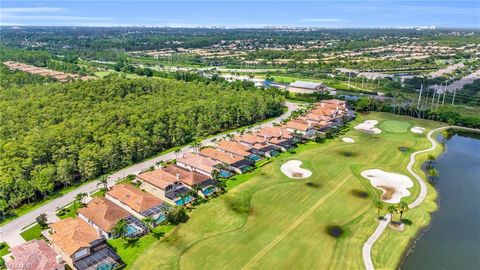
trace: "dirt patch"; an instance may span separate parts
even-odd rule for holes
[[[351,190],[351,194],[356,197],[361,198],[368,198],[369,196],[368,192],[356,189],[352,189],[354,190]]]
[[[392,199],[392,195],[397,191],[394,188],[386,186],[377,186],[377,188],[379,188],[383,190],[384,192],[381,197],[381,199],[385,201],[388,200]]]
[[[341,226],[335,225],[329,225],[331,226],[327,226],[326,229],[327,234],[334,238],[339,238],[343,236],[345,232],[343,228]]]
[[[303,177],[303,173],[298,172],[294,172],[293,174],[292,172],[292,177],[297,178],[302,178]]]

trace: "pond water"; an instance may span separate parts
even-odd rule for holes
[[[433,214],[433,218],[429,228],[419,238],[401,266],[401,270],[432,269],[480,269],[480,135],[470,133],[458,133],[447,141],[447,149],[443,155],[437,159],[436,166],[440,175],[435,185],[439,195],[439,211]]]

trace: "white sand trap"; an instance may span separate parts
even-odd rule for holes
[[[381,198],[384,201],[388,203],[400,203],[401,198],[409,196],[411,194],[408,189],[409,188],[413,187],[413,182],[408,176],[395,173],[391,173],[383,171],[379,169],[374,169],[361,172],[361,176],[362,176],[369,180],[373,186],[383,191]]]
[[[281,166],[280,170],[287,176],[291,178],[299,179],[308,177],[312,175],[312,172],[309,170],[301,168],[300,165],[304,162],[297,160],[290,160]]]
[[[410,131],[417,134],[421,134],[424,133],[425,129],[426,128],[416,126],[414,127],[413,127],[409,130],[412,130]]]
[[[342,137],[342,141],[348,143],[353,143],[356,141],[353,139],[348,137],[344,137],[343,139]]]
[[[354,128],[360,131],[370,134],[378,134],[382,131],[374,126],[378,124],[378,121],[376,120],[367,120],[355,126]]]

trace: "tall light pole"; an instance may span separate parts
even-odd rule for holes
[[[417,108],[419,108],[421,100],[423,88],[423,84],[421,84],[421,86],[418,100],[417,104]]]
[[[445,83],[443,96],[442,103],[442,107],[444,104],[445,98],[447,90],[446,89],[446,81]]]

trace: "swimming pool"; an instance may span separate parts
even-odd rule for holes
[[[155,224],[159,224],[166,220],[166,218],[165,214],[160,214],[154,221]]]
[[[202,193],[207,196],[211,194],[215,191],[215,187],[211,186],[209,187],[208,187],[202,190]]]
[[[194,199],[190,196],[186,196],[188,197],[185,197],[185,199],[182,199],[182,198],[174,202],[178,205],[183,205],[187,204],[193,200]]]
[[[126,226],[126,231],[125,236],[129,236],[135,234],[140,231],[138,228],[131,224],[130,224]]]
[[[261,161],[261,157],[257,155],[253,154],[249,156],[249,159],[255,162],[259,161],[260,159]]]
[[[232,173],[231,173],[227,171],[221,170],[219,174],[220,176],[220,177],[224,178],[228,178],[228,177],[232,176]]]

